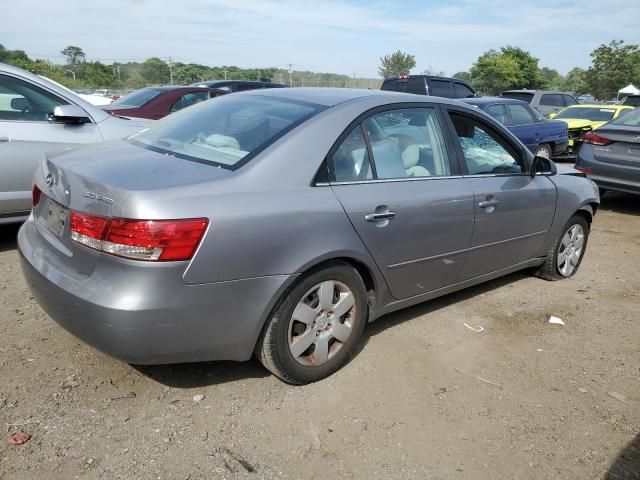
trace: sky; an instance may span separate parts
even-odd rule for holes
[[[563,75],[576,66],[585,68],[590,65],[590,52],[601,44],[617,38],[633,44],[640,44],[640,0],[569,0],[565,1],[529,0],[513,1],[481,0],[444,1],[416,0],[181,0],[100,0],[2,0],[2,25],[0,41],[7,49],[24,49],[31,58],[45,58],[62,63],[59,51],[68,45],[81,46],[89,60],[112,61],[141,61],[152,56],[213,66],[232,65],[243,67],[283,67],[292,62],[294,69],[336,73],[376,78],[381,56],[399,50],[415,55],[417,64],[411,73],[419,73],[429,68],[451,74],[468,69],[483,51],[509,44],[524,48],[540,59],[540,65],[556,69]]]

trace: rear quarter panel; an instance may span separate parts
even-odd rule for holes
[[[559,174],[548,178],[550,178],[556,186],[558,194],[557,199],[557,203],[555,216],[545,244],[544,250],[540,252],[540,256],[545,256],[552,246],[555,241],[570,218],[579,211],[583,210],[593,215],[599,205],[600,200],[597,186],[591,181],[583,177],[565,174]]]

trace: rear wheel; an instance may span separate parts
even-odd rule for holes
[[[345,365],[351,358],[364,329],[367,317],[366,291],[363,280],[355,269],[346,265],[336,265],[307,275],[283,298],[268,321],[258,342],[257,351],[260,360],[267,369],[286,382],[293,384],[306,384],[327,377]]]
[[[551,158],[552,152],[551,146],[547,144],[543,144],[539,145],[535,152],[535,156],[538,156],[549,159]]]
[[[536,275],[547,280],[558,280],[571,277],[576,273],[580,265],[586,249],[589,232],[589,224],[583,216],[579,215],[574,215],[567,223],[561,233],[557,238],[547,255],[545,263],[540,266],[536,272]]]

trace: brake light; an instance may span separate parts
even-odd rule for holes
[[[108,227],[102,242],[102,248],[105,252],[120,256],[145,260],[173,261],[180,260],[187,260],[191,258],[201,239],[208,224],[208,219],[171,220],[157,221],[112,219]]]
[[[203,236],[208,224],[208,219],[204,218],[173,220],[138,220],[100,217],[79,212],[71,211],[71,232],[72,240],[94,249],[107,253],[127,258],[151,261],[172,261],[189,260],[193,255]]]
[[[32,205],[33,207],[37,206],[40,200],[42,192],[41,191],[38,187],[37,185],[33,184],[32,189]]]
[[[583,141],[590,144],[604,146],[611,144],[613,140],[596,134],[592,132],[588,132],[584,137]]]
[[[71,210],[70,215],[70,227],[72,240],[94,249],[101,250],[101,240],[109,219],[104,217],[87,214]]]
[[[592,173],[592,171],[588,169],[583,168],[576,166],[574,168],[582,173],[586,176],[587,175],[591,175]]]

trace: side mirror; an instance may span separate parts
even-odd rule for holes
[[[69,104],[70,105],[62,105],[56,106],[50,120],[55,123],[72,124],[77,124],[90,123],[91,120],[86,112],[78,106]]]
[[[30,103],[26,98],[22,97],[19,97],[11,99],[11,109],[14,110],[23,112],[29,109],[30,107]]]
[[[557,174],[557,167],[553,161],[547,158],[539,156],[535,156],[533,161],[532,168],[532,175],[552,176]]]

